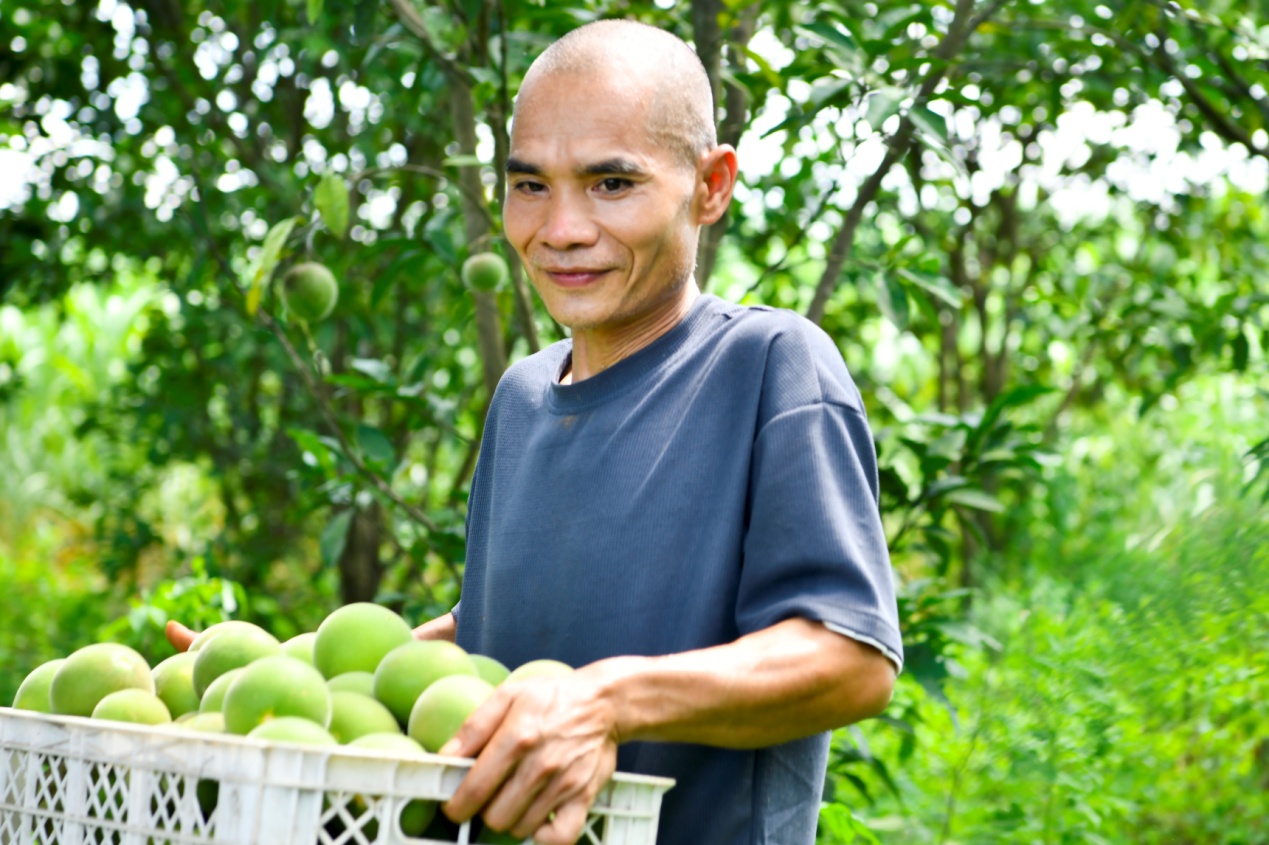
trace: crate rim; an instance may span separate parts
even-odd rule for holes
[[[185,741],[202,744],[236,746],[262,750],[281,748],[308,753],[325,758],[373,759],[397,763],[421,763],[439,764],[460,769],[471,769],[476,759],[441,755],[425,751],[419,755],[404,756],[380,749],[354,748],[344,745],[330,746],[251,738],[234,734],[185,730],[174,724],[147,725],[77,716],[52,714],[0,706],[0,719],[12,718],[85,729],[91,732],[132,734],[144,737],[157,734],[172,738],[175,744]],[[674,787],[676,780],[666,777],[617,771],[609,781],[656,788],[663,793]],[[10,743],[0,740],[0,747],[12,747]]]

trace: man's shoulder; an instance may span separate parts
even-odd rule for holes
[[[783,394],[781,404],[798,405],[824,401],[862,409],[858,391],[847,369],[841,352],[835,342],[821,327],[799,314],[790,310],[761,305],[743,305],[717,300],[712,306],[725,323],[716,336],[718,342],[761,358],[761,376],[771,390]]]
[[[571,352],[572,344],[571,340],[563,339],[511,364],[503,374],[498,386],[498,393],[514,394],[528,391],[539,393],[560,375],[560,369]]]

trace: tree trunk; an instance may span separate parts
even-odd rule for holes
[[[338,562],[340,572],[342,601],[346,604],[357,602],[371,602],[377,594],[383,574],[383,567],[380,555],[380,545],[382,525],[382,509],[376,501],[367,509],[357,509],[350,522],[343,551]]]

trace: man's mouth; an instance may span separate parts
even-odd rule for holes
[[[554,283],[562,287],[583,287],[596,281],[608,271],[603,269],[562,267],[543,267],[542,269]]]

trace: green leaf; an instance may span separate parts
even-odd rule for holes
[[[323,530],[319,542],[320,556],[325,567],[335,567],[345,548],[347,536],[354,510],[348,509],[336,514]]]
[[[877,287],[877,299],[882,312],[893,324],[901,330],[906,329],[910,315],[909,304],[906,289],[888,274],[883,272],[877,272],[874,277],[874,282]]]
[[[352,358],[349,364],[352,368],[382,383],[392,382],[393,375],[391,367],[381,359],[365,358]]]
[[[1241,329],[1231,342],[1232,362],[1234,370],[1238,372],[1245,372],[1249,362],[1250,350],[1250,345],[1245,333]]]
[[[357,442],[362,452],[369,461],[385,469],[389,469],[395,464],[395,451],[389,439],[380,429],[364,423],[360,423],[357,428]]]
[[[945,118],[931,110],[927,105],[914,105],[908,112],[908,117],[920,132],[928,138],[934,139],[944,146],[948,145],[948,131]]]
[[[286,241],[294,228],[302,219],[298,216],[285,219],[273,225],[267,233],[258,255],[249,272],[247,299],[246,305],[248,314],[254,316],[273,273],[283,253]]]
[[[848,33],[842,31],[828,23],[820,21],[815,21],[795,28],[805,34],[811,35],[819,40],[837,47],[848,52],[854,52],[859,49],[853,37]]]
[[[335,236],[341,239],[345,237],[349,222],[349,193],[344,179],[336,173],[328,172],[321,178],[314,192],[314,201],[324,223]]]
[[[913,271],[906,268],[897,268],[896,272],[900,277],[952,307],[958,307],[963,303],[964,293],[947,279],[942,277]]]
[[[323,0],[307,0],[307,19],[311,25],[316,25],[323,11]]]
[[[996,513],[1001,513],[1004,509],[1003,505],[996,499],[983,491],[971,488],[961,488],[948,493],[944,500],[973,509]]]
[[[892,86],[886,86],[871,93],[868,98],[868,105],[865,118],[874,131],[880,131],[885,120],[896,113],[907,94],[904,89]]]

